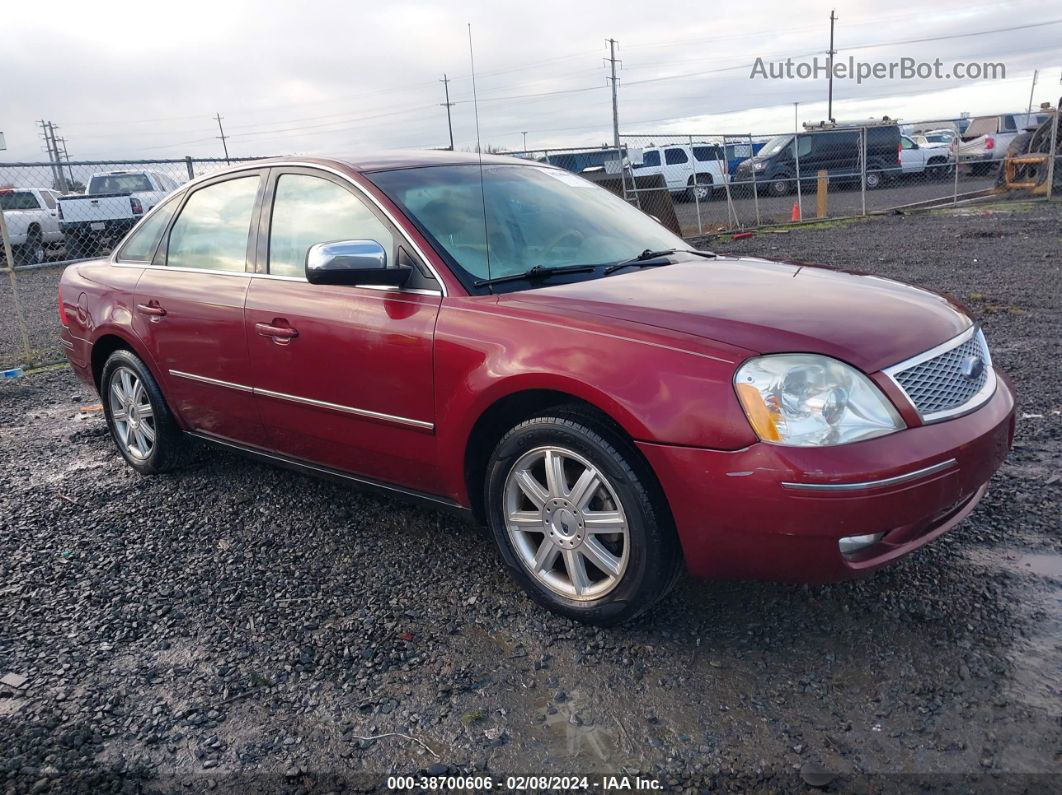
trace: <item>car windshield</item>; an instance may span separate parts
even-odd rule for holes
[[[87,193],[95,195],[113,193],[151,192],[153,188],[147,176],[143,174],[125,174],[121,175],[103,175],[91,177]]]
[[[638,256],[643,251],[687,248],[683,240],[646,215],[603,188],[563,170],[525,165],[483,165],[473,164],[383,171],[367,175],[434,241],[466,283],[524,273],[536,267],[544,269],[582,265],[605,265]],[[510,284],[505,289],[525,289],[540,283],[536,280]],[[580,275],[584,279],[603,275],[604,268]]]
[[[758,156],[766,158],[776,154],[792,142],[792,135],[784,135],[782,136],[777,136],[769,140],[758,152]]]

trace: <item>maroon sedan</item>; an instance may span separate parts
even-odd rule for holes
[[[1006,381],[993,370],[984,335],[961,308],[930,292],[873,276],[690,250],[684,241],[607,191],[561,169],[504,158],[428,152],[359,159],[283,159],[242,166],[189,183],[155,208],[108,258],[69,266],[60,285],[62,339],[76,373],[99,392],[118,450],[134,470],[153,475],[178,465],[190,436],[282,464],[469,512],[488,524],[514,577],[543,606],[579,620],[613,624],[642,612],[665,594],[684,566],[695,575],[821,582],[859,575],[896,559],[953,527],[973,509],[1012,443],[1014,403]]]

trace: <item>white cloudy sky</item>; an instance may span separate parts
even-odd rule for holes
[[[750,81],[750,65],[758,55],[770,60],[826,51],[830,4],[797,0],[762,0],[757,3],[603,0],[456,2],[302,0],[298,3],[257,0],[94,2],[54,0],[41,4],[11,0],[4,9],[0,72],[0,125],[9,146],[0,161],[43,159],[36,119],[59,123],[72,158],[220,156],[214,112],[222,113],[233,156],[446,145],[441,76],[450,74],[456,147],[475,144],[466,22],[473,25],[483,144],[519,149],[525,130],[529,146],[595,145],[611,138],[611,104],[605,77],[606,36],[619,40],[621,129],[626,132],[769,133],[793,128],[793,102],[800,102],[801,121],[826,117],[825,80]],[[887,114],[907,120],[1020,110],[1028,103],[1032,71],[1041,70],[1034,102],[1056,101],[1062,90],[1062,2],[1021,0],[1010,2],[895,0],[889,3],[843,0],[837,4],[837,57],[887,61],[902,58],[1004,62],[1006,81],[836,82],[835,118],[853,118]]]

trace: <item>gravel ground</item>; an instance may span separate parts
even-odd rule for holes
[[[21,676],[0,686],[0,791],[325,791],[381,785],[381,773],[559,774],[641,772],[671,789],[692,791],[913,790],[1048,792],[1062,773],[1059,687],[1062,574],[1059,528],[1062,433],[1060,237],[1062,205],[1009,205],[997,209],[886,218],[714,244],[717,250],[831,263],[899,278],[956,295],[983,321],[996,361],[1015,381],[1021,403],[1016,449],[967,523],[906,560],[861,582],[814,588],[764,584],[686,582],[652,614],[617,630],[592,630],[537,609],[505,575],[485,533],[447,515],[409,507],[213,451],[170,477],[140,478],[120,462],[89,393],[63,368],[0,385],[0,671]],[[49,297],[32,311],[50,326],[53,271],[24,279],[27,292]]]

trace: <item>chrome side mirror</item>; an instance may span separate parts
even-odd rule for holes
[[[313,284],[401,286],[407,281],[412,269],[402,266],[388,267],[386,249],[375,240],[347,240],[312,244],[307,253],[305,269],[307,281]]]

